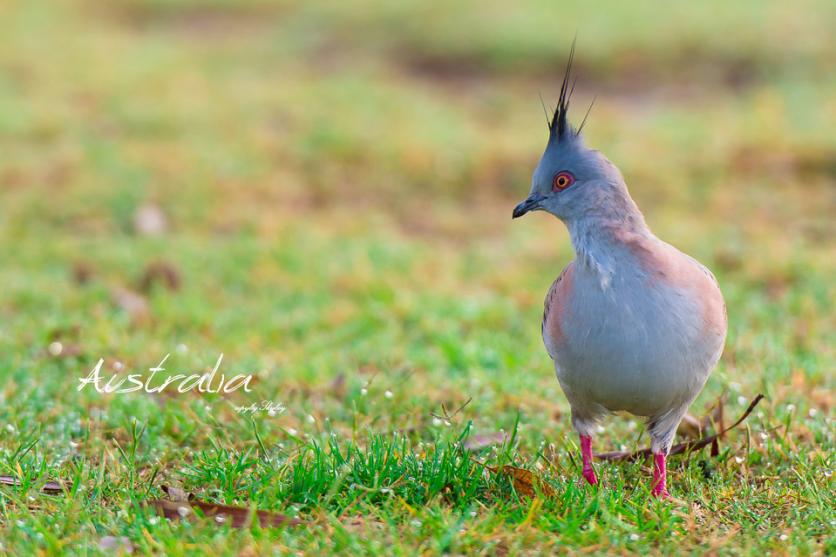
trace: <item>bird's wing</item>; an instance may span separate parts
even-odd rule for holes
[[[541,326],[541,334],[546,348],[551,358],[555,359],[556,344],[560,342],[562,335],[562,327],[560,315],[568,302],[567,298],[570,294],[574,261],[573,259],[563,270],[554,282],[548,292],[544,301],[544,308]]]

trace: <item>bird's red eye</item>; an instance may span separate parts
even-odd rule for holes
[[[573,184],[575,180],[574,176],[568,171],[561,171],[554,176],[553,181],[553,191],[559,191],[564,190]]]

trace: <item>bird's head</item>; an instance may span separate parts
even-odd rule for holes
[[[626,188],[619,172],[601,153],[585,146],[581,132],[586,118],[576,130],[568,120],[569,103],[574,87],[574,82],[570,83],[570,75],[574,49],[573,43],[557,106],[551,118],[547,120],[549,136],[546,148],[533,174],[529,196],[514,208],[513,219],[532,211],[544,210],[567,222],[588,214],[605,211],[614,200],[626,195]]]

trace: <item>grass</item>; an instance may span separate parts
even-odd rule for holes
[[[834,246],[835,80],[831,70],[830,2],[674,5],[667,8],[612,2],[590,14],[584,5],[531,2],[513,11],[482,5],[405,2],[383,8],[363,1],[329,8],[292,2],[132,0],[113,5],[63,0],[52,2],[11,2],[0,8],[0,331],[0,473],[21,481],[0,491],[0,544],[6,554],[109,554],[108,537],[126,537],[134,553],[181,554],[534,554],[563,552],[681,554],[833,554],[836,519],[833,494]],[[724,392],[729,416],[738,414],[758,391],[767,397],[743,426],[727,435],[716,458],[705,452],[670,459],[672,502],[649,497],[649,463],[600,463],[604,489],[578,487],[577,451],[566,404],[538,334],[542,297],[572,253],[563,225],[541,214],[510,224],[510,208],[523,197],[546,134],[537,94],[552,99],[571,38],[578,31],[578,108],[598,97],[586,128],[587,140],[619,165],[655,233],[710,265],[724,288],[731,327],[724,357],[691,412],[700,416]],[[205,372],[222,352],[224,373],[254,373],[252,393],[104,395],[75,387],[101,357],[106,374],[146,373],[166,355],[170,373]],[[200,500],[280,512],[303,521],[301,526],[238,529],[209,520],[168,521],[147,506],[166,486],[179,486]],[[595,441],[596,451],[640,448],[648,443],[642,422],[615,416]],[[168,224],[159,235],[141,233],[134,222],[141,207],[162,211]],[[532,471],[543,481],[528,498],[502,469],[509,465]],[[243,415],[235,407],[263,401],[282,403],[284,412]],[[73,485],[61,496],[38,492],[48,479]],[[477,450],[466,447],[484,437],[506,440]]]

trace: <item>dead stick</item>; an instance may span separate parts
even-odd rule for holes
[[[702,448],[714,442],[727,432],[741,424],[751,413],[759,402],[764,398],[764,394],[758,394],[753,400],[740,418],[730,426],[713,435],[701,439],[696,441],[687,442],[678,444],[672,447],[669,453],[671,455],[689,452]],[[634,460],[648,456],[652,453],[650,447],[632,452],[611,452],[595,454],[595,458],[602,460],[612,461],[625,460]]]

